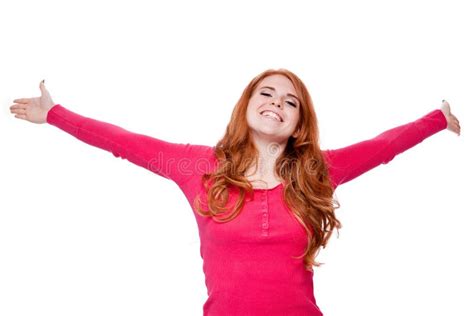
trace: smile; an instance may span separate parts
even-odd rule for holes
[[[274,120],[279,122],[283,122],[283,119],[276,113],[272,111],[266,110],[265,110],[260,113],[260,114],[265,117],[267,117]]]

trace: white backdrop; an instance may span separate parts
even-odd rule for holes
[[[473,11],[467,1],[242,1],[179,1],[156,3],[152,1],[31,1],[2,2],[0,77],[0,148],[0,315],[201,315],[206,294],[197,227],[190,207],[175,183],[80,141],[49,124],[38,125],[14,118],[8,109],[14,98],[39,96],[39,83],[43,78],[54,101],[80,114],[171,142],[214,145],[224,132],[234,106],[248,82],[266,68],[286,68],[296,73],[308,85],[320,124],[321,148],[336,148],[374,137],[385,130],[414,120],[441,106],[441,99],[446,99],[462,125],[461,137],[445,129],[391,160],[335,190],[342,207],[336,213],[344,226],[317,258],[326,264],[314,271],[316,301],[326,316],[367,315],[472,315],[473,254],[472,149],[474,49],[472,45]]]

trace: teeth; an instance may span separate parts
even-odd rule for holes
[[[280,117],[276,114],[270,111],[264,111],[260,114],[264,116],[270,117],[280,122],[282,121]]]

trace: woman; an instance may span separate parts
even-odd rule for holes
[[[203,307],[204,315],[323,315],[316,303],[313,290],[313,265],[320,266],[314,259],[321,247],[325,247],[334,228],[342,228],[333,211],[340,205],[333,197],[334,190],[340,185],[383,163],[388,163],[397,155],[421,142],[426,138],[446,128],[460,135],[459,120],[451,113],[449,104],[444,101],[440,109],[435,109],[417,120],[388,130],[371,139],[335,150],[320,150],[318,125],[311,98],[303,82],[293,73],[284,69],[264,71],[249,83],[235,107],[223,138],[214,146],[172,143],[128,131],[120,127],[79,115],[54,102],[44,85],[44,81],[40,83],[41,97],[16,99],[10,108],[15,117],[35,123],[49,123],[89,144],[100,148],[176,182],[189,201],[198,225],[206,284],[209,296]]]

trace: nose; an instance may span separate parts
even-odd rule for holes
[[[276,101],[272,101],[271,104],[274,105],[276,104],[277,107],[281,108],[281,102],[278,100],[274,100]]]

